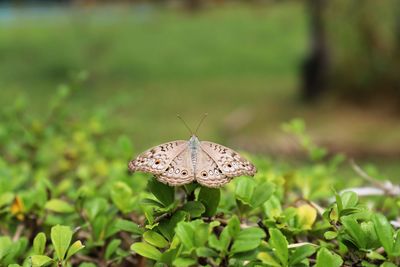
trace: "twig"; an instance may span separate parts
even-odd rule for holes
[[[25,225],[23,224],[19,224],[17,227],[17,228],[12,240],[14,241],[12,242],[17,242],[15,241],[19,240],[20,237],[22,233],[25,228]]]

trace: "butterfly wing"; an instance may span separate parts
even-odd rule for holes
[[[190,151],[187,145],[186,148],[170,162],[169,166],[159,175],[156,175],[156,177],[159,181],[172,186],[179,186],[190,183],[194,180],[194,174]]]
[[[195,173],[195,178],[198,183],[204,186],[209,187],[219,187],[229,182],[231,178],[227,177],[218,166],[216,163],[204,150],[200,149],[197,155],[197,159]]]
[[[149,149],[141,154],[135,159],[129,162],[129,169],[133,172],[138,171],[159,175],[165,172],[165,171],[174,159],[188,147],[187,141],[183,140],[179,140],[162,144]]]
[[[223,175],[229,178],[245,175],[253,176],[257,171],[255,166],[247,160],[240,156],[238,152],[224,146],[214,143],[205,141],[201,141],[200,144],[202,150],[209,155],[209,156],[215,163],[221,171]]]

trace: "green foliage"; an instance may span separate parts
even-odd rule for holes
[[[115,140],[127,149],[132,147],[126,137],[109,139],[110,133],[98,129],[105,128],[100,117],[93,118],[98,126],[93,128],[87,123],[72,119],[57,99],[57,109],[47,118],[30,117],[19,104],[1,114],[1,124],[7,131],[0,134],[0,265],[20,266],[113,266],[138,264],[144,261],[149,265],[186,266],[206,265],[211,266],[334,266],[362,264],[366,266],[395,266],[399,264],[400,233],[389,223],[394,216],[398,216],[398,201],[389,201],[393,197],[362,198],[352,191],[336,192],[331,188],[344,188],[347,184],[339,182],[337,173],[341,159],[334,156],[311,156],[319,153],[310,153],[310,163],[295,167],[261,158],[251,157],[260,170],[254,177],[239,177],[220,189],[205,188],[195,184],[174,188],[161,183],[148,175],[127,173],[127,159],[120,156],[121,146],[115,146]],[[286,128],[296,128],[295,134],[306,139],[304,124],[298,120],[287,124]],[[63,88],[55,99],[66,98],[73,92]],[[317,147],[307,141],[306,149],[313,150]],[[389,209],[390,215],[384,215]]]

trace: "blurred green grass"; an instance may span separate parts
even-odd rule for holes
[[[178,112],[193,126],[204,112],[210,113],[210,118],[201,131],[201,137],[223,138],[224,118],[239,110],[249,110],[252,114],[261,112],[272,118],[271,127],[279,127],[280,122],[291,117],[277,112],[282,104],[281,99],[292,99],[296,98],[297,70],[306,49],[306,18],[302,5],[295,3],[286,3],[255,6],[235,5],[213,8],[193,14],[177,10],[148,6],[100,8],[87,10],[67,9],[53,16],[37,17],[21,16],[0,29],[0,50],[1,58],[0,71],[1,101],[3,105],[20,94],[27,95],[33,112],[45,112],[49,97],[59,84],[72,83],[72,87],[81,87],[70,104],[79,117],[99,108],[109,111],[114,119],[108,123],[111,127],[131,135],[138,147],[143,148],[154,142],[188,136],[184,128],[175,116]],[[74,79],[87,73],[89,78],[84,82],[75,86]],[[255,121],[243,131],[258,131],[260,123]]]

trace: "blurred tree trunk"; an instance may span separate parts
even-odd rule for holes
[[[326,29],[325,25],[324,12],[326,4],[326,0],[308,0],[308,4],[310,21],[310,50],[309,54],[303,63],[301,72],[302,78],[302,95],[305,101],[310,101],[315,99],[319,96],[327,89],[326,84],[328,65],[328,51],[326,37]]]

